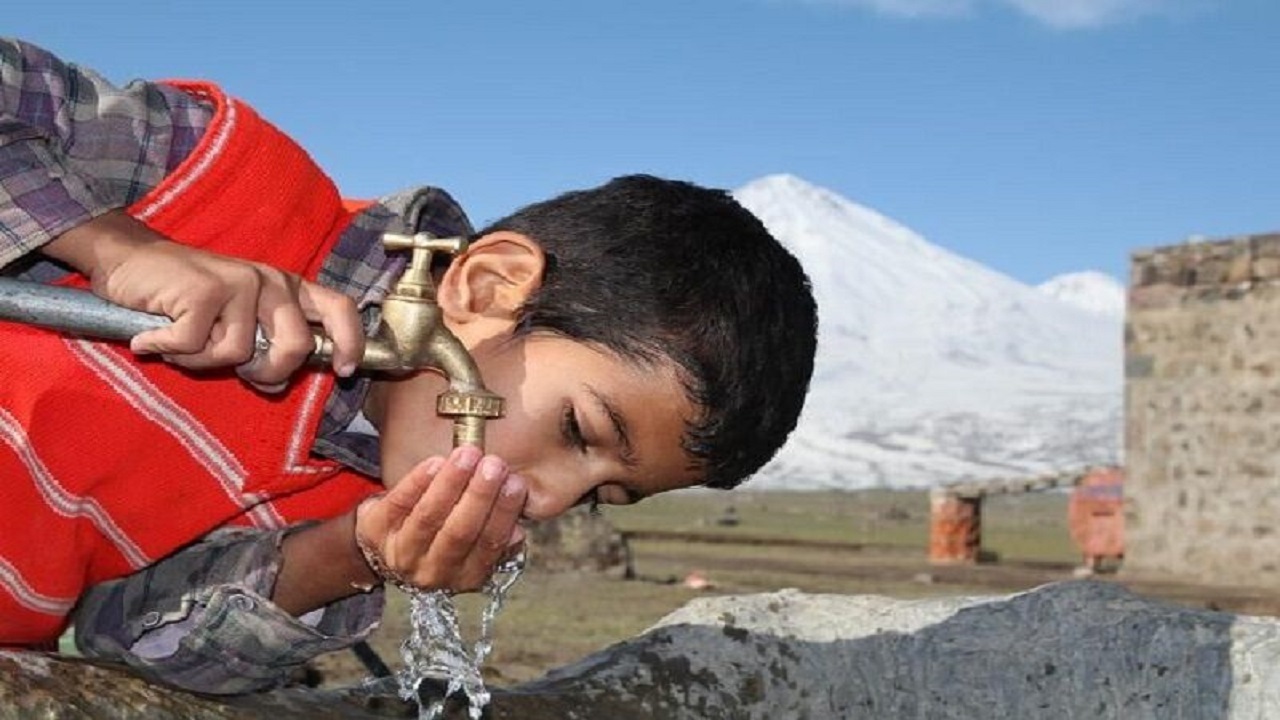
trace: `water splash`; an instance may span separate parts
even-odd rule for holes
[[[400,648],[405,667],[396,674],[401,698],[419,703],[419,720],[437,720],[443,716],[447,700],[461,689],[468,699],[470,720],[479,720],[491,697],[481,676],[481,666],[491,650],[493,624],[504,603],[508,591],[523,572],[526,553],[522,550],[517,556],[499,565],[482,590],[489,601],[482,614],[479,636],[469,650],[462,636],[457,611],[450,593],[443,591],[419,591],[410,593],[411,613],[411,632]],[[428,678],[442,680],[446,686],[443,696],[424,703],[420,695],[421,686]]]

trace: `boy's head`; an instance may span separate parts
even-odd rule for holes
[[[542,283],[521,309],[516,333],[547,330],[600,346],[636,361],[674,360],[699,414],[684,433],[684,448],[703,469],[703,485],[731,489],[761,467],[780,447],[797,422],[812,372],[816,340],[816,307],[807,278],[798,261],[771,236],[759,220],[724,191],[649,176],[635,175],[616,179],[598,188],[570,193],[522,209],[482,230],[481,235],[503,230],[527,235],[541,246],[547,258]]]
[[[609,502],[691,484],[730,489],[759,469],[780,447],[797,422],[811,376],[816,342],[816,307],[803,268],[754,217],[725,192],[648,176],[627,176],[590,190],[572,192],[522,209],[482,230],[466,254],[451,266],[440,283],[439,297],[448,325],[471,350],[489,387],[508,398],[508,417],[490,424],[490,437],[517,432],[532,438],[566,400],[558,420],[560,436],[573,438],[583,423],[593,435],[624,435],[601,428],[629,426],[635,439],[671,459],[640,472],[680,476],[623,482],[596,481],[579,488],[581,495]],[[519,472],[566,475],[597,472],[591,442],[581,444],[581,463],[545,462],[529,438],[525,446],[489,444]],[[530,504],[548,479],[531,477]],[[638,486],[607,496],[599,486]],[[596,402],[614,392],[623,402]],[[543,448],[558,441],[550,434],[542,439]]]

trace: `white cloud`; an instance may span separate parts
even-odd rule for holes
[[[861,8],[889,15],[908,18],[928,18],[953,17],[969,14],[983,4],[1010,8],[1046,25],[1061,29],[1078,29],[1101,26],[1150,16],[1179,14],[1204,5],[1204,0],[803,0],[809,3]]]
[[[1000,0],[1037,20],[1054,27],[1068,29],[1092,27],[1130,20],[1144,16],[1174,12],[1178,3],[1167,0]]]
[[[909,18],[946,17],[961,15],[970,11],[974,5],[973,0],[806,0],[811,4],[834,5],[848,7],[866,8],[883,14]]]

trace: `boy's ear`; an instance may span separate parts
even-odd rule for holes
[[[451,263],[438,284],[437,298],[446,319],[454,324],[507,322],[514,324],[517,311],[541,284],[546,260],[542,247],[526,235],[507,231],[496,231],[474,240],[465,252]]]

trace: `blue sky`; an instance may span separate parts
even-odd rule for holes
[[[765,174],[789,172],[887,214],[937,243],[1031,284],[1073,270],[1098,269],[1125,280],[1130,251],[1188,238],[1280,230],[1280,3],[1273,0],[891,0],[469,0],[329,2],[83,2],[77,0],[6,17],[4,33],[36,42],[120,82],[135,77],[196,77],[216,80],[299,138],[351,196],[376,195],[423,182],[449,188],[480,225],[524,203],[630,172],[648,172],[732,189]]]

